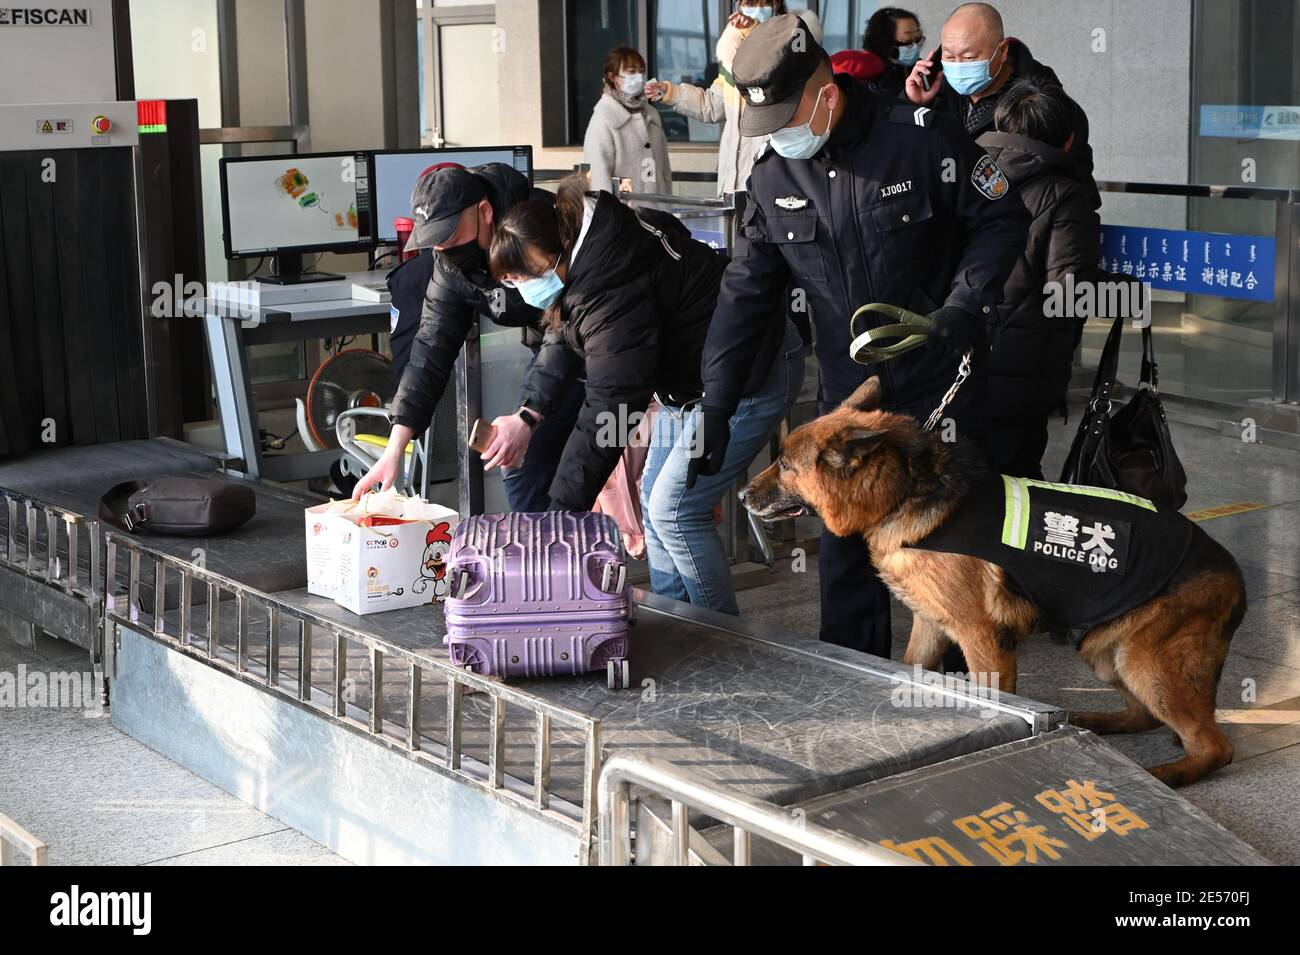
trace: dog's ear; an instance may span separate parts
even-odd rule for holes
[[[819,455],[820,462],[834,469],[853,471],[872,454],[887,432],[862,428],[851,428],[835,435]]]
[[[867,412],[879,409],[882,398],[882,388],[879,377],[873,375],[861,385],[846,399],[839,405],[839,410],[844,410],[860,412]]]

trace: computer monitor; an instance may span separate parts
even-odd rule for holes
[[[302,257],[305,253],[368,251],[374,242],[365,224],[370,198],[365,182],[365,153],[341,152],[221,159],[220,174],[225,255],[228,259],[275,256],[275,275],[261,280],[285,284],[332,279],[340,276],[302,271]]]
[[[457,163],[467,168],[492,163],[502,163],[511,166],[523,174],[532,182],[532,146],[500,146],[496,147],[376,151],[371,153],[369,188],[372,198],[373,220],[367,224],[377,243],[393,243],[397,241],[394,218],[411,216],[410,197],[416,181],[426,168],[439,163]]]

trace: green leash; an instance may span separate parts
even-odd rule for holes
[[[924,344],[931,329],[931,323],[928,317],[896,306],[880,303],[868,303],[857,309],[851,318],[850,325],[851,342],[849,348],[851,358],[860,364],[869,365],[889,360]],[[871,311],[893,320],[894,324],[883,325],[858,333],[857,324],[860,317]],[[890,344],[875,344],[889,339]]]
[[[887,361],[925,344],[933,324],[928,317],[896,306],[880,303],[868,303],[857,309],[850,319],[850,356],[854,361],[864,365],[871,365]],[[960,362],[956,379],[922,427],[924,431],[931,431],[940,423],[944,412],[970,374],[972,366],[972,351],[967,348]],[[869,312],[874,312],[893,320],[894,324],[884,325],[858,333],[856,328],[859,317]],[[879,345],[874,343],[890,339],[890,344]]]

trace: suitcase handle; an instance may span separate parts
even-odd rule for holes
[[[484,562],[479,560],[470,560],[455,564],[448,568],[447,576],[450,580],[448,594],[448,598],[463,601],[471,598],[477,594],[489,576],[480,565]]]
[[[627,575],[626,564],[621,560],[593,555],[593,559],[599,567],[599,578],[595,581],[596,585],[601,592],[607,594],[622,594],[626,587],[626,579]]]

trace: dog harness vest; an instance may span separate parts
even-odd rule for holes
[[[1088,631],[1131,610],[1154,597],[1166,586],[1188,551],[1195,526],[1180,513],[1137,496],[1108,489],[997,475],[976,487],[938,529],[910,547],[979,558],[1002,567],[1017,590],[1036,605],[1043,625],[1070,630],[1076,649]]]

